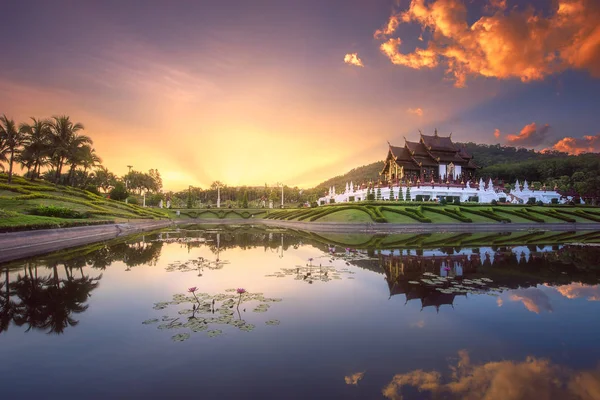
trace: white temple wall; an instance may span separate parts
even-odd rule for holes
[[[462,167],[460,166],[455,166],[455,170],[454,177],[456,179],[461,176],[462,171]]]
[[[446,174],[446,165],[439,164],[439,175],[440,177],[444,177]]]

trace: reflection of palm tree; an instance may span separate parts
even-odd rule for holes
[[[81,278],[73,278],[72,269],[65,266],[67,276],[64,280],[58,276],[58,265],[55,263],[50,266],[54,273],[45,277],[38,277],[36,265],[35,271],[30,267],[25,269],[24,276],[19,275],[16,280],[7,286],[13,291],[7,294],[15,295],[20,299],[17,304],[12,303],[11,307],[3,307],[2,330],[7,329],[12,319],[17,326],[27,325],[27,331],[34,329],[45,330],[49,333],[62,333],[66,327],[77,325],[79,321],[73,318],[73,314],[83,313],[89,307],[85,303],[94,289],[98,286],[102,275],[92,278],[83,274],[83,270],[80,266]]]
[[[21,301],[18,306],[19,310],[18,314],[14,316],[14,321],[17,326],[29,325],[26,332],[33,328],[38,329],[43,329],[45,318],[44,294],[45,288],[50,284],[52,280],[51,276],[39,278],[37,274],[37,266],[35,266],[35,275],[29,266],[29,275],[27,275],[27,268],[25,271],[26,275],[24,277],[18,276],[17,281],[12,284],[15,293]]]
[[[6,331],[8,328],[16,313],[17,309],[17,304],[11,300],[12,292],[10,287],[9,276],[9,271],[7,267],[5,270],[5,281],[2,283],[0,283],[0,291],[1,295],[0,300],[0,332]]]

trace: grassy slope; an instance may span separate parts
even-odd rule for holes
[[[0,210],[8,211],[0,215],[0,230],[7,231],[25,229],[36,229],[105,223],[113,221],[133,219],[149,219],[168,218],[168,214],[159,210],[135,206],[111,200],[80,189],[52,184],[41,180],[30,181],[19,177],[14,177],[12,184],[8,185],[6,181],[6,175],[0,175]],[[30,211],[40,205],[62,207],[88,214],[88,218],[76,219],[71,219],[29,215]]]

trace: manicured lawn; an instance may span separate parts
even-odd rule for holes
[[[358,210],[345,210],[327,215],[316,220],[316,222],[336,222],[371,223],[373,222],[370,216],[365,212]]]
[[[421,222],[407,216],[388,211],[382,211],[383,214],[388,221],[389,223],[410,224],[417,224]]]
[[[40,216],[30,215],[19,215],[0,218],[0,232],[6,232],[35,229],[44,229],[77,226],[102,224],[110,222],[105,220],[77,219],[69,219]]]

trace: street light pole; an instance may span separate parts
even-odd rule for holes
[[[218,208],[220,208],[221,199],[220,196],[220,190],[221,186],[218,186]]]
[[[125,180],[126,192],[128,189],[128,180],[127,179]],[[131,170],[133,166],[131,165],[127,165],[128,169],[129,169],[129,173],[131,173]],[[126,204],[128,204],[128,198],[126,198],[125,201]]]
[[[285,207],[284,206],[284,187],[283,183],[278,182],[277,185],[281,187],[281,208]]]

